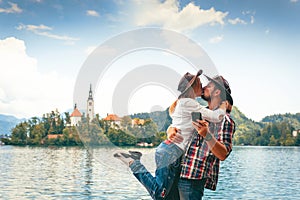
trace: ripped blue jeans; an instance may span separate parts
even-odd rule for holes
[[[164,141],[156,148],[155,159],[156,165],[155,178],[152,175],[139,160],[135,160],[130,166],[131,169],[135,177],[142,183],[149,193],[153,199],[157,200],[164,199],[170,199],[179,200],[179,195],[177,185],[179,179],[180,171],[180,167],[181,157],[184,152],[178,146],[173,143],[168,142]]]

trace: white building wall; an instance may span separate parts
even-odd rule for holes
[[[69,118],[71,119],[71,126],[77,126],[81,120],[81,117],[73,117]]]

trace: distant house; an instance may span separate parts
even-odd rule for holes
[[[40,144],[44,144],[45,142],[46,137],[48,140],[52,139],[53,140],[63,136],[63,134],[48,134],[47,136],[42,139],[41,138]]]
[[[132,120],[132,127],[142,125],[144,125],[145,121],[144,119],[135,118],[133,119]]]
[[[57,139],[59,137],[64,136],[61,134],[48,134],[47,137],[49,139]]]
[[[106,114],[108,115],[104,118],[102,119],[108,122],[110,122],[111,125],[117,124],[115,125],[121,126],[121,118],[119,117],[115,114]]]
[[[293,136],[296,137],[297,137],[300,132],[300,129],[296,130],[295,129],[292,133]]]
[[[71,115],[70,116],[71,126],[78,126],[80,121],[81,121],[82,115],[78,109],[77,110],[77,106],[75,103],[74,109]]]

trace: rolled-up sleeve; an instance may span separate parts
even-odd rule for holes
[[[233,140],[233,138],[235,130],[235,122],[228,116],[230,115],[226,115],[224,118],[224,123],[222,128],[219,133],[219,141],[224,144],[226,148],[228,153],[227,152],[227,157],[228,157],[232,150]]]

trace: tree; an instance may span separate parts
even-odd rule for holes
[[[12,135],[11,139],[13,144],[20,145],[26,145],[27,143],[27,136],[29,129],[29,124],[26,122],[21,122],[20,124],[16,125],[16,126],[12,131]]]
[[[158,145],[163,141],[167,139],[167,135],[166,132],[157,132],[155,136],[153,141],[152,141],[154,146],[157,146]]]
[[[136,138],[132,135],[129,133],[119,129],[110,128],[107,134],[108,139],[109,137],[110,142],[114,144],[114,145],[121,146],[131,146],[136,144]]]
[[[285,141],[284,145],[287,146],[291,146],[295,145],[296,141],[295,140],[292,136],[293,135],[288,135]]]
[[[30,132],[30,144],[37,145],[39,145],[41,142],[43,138],[43,133],[45,132],[45,128],[44,128],[43,124],[38,124],[34,126]]]
[[[298,133],[295,140],[295,144],[296,146],[300,146],[300,134]]]
[[[121,126],[126,130],[130,127],[132,126],[132,119],[128,116],[123,116],[125,117],[121,118]]]
[[[71,124],[71,120],[69,112],[65,112],[64,115],[65,113],[65,122],[68,126],[69,125]]]
[[[277,146],[278,144],[277,138],[276,140],[274,135],[272,135],[270,139],[270,141],[269,145],[272,146]]]

